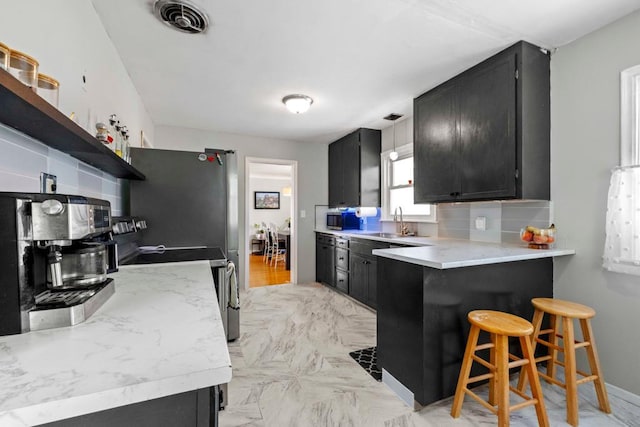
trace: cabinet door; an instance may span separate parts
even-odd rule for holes
[[[368,280],[366,304],[372,308],[377,309],[377,262],[375,258],[369,258],[367,266],[367,274]]]
[[[366,303],[367,299],[368,264],[369,262],[366,258],[356,254],[351,254],[349,271],[350,275],[350,280],[349,295],[361,302]]]
[[[484,62],[463,74],[459,83],[458,100],[459,112],[459,150],[460,198],[467,200],[507,198],[516,196],[516,81],[515,75],[516,65],[516,53],[510,52]]]
[[[342,149],[342,157],[343,189],[341,205],[346,206],[360,206],[360,132],[355,132],[341,139]]]
[[[329,186],[329,206],[332,207],[339,206],[343,198],[343,160],[341,145],[341,139],[329,145],[329,174],[328,178]]]
[[[415,203],[425,203],[455,200],[459,189],[457,162],[457,117],[455,101],[456,97],[456,82],[449,82],[415,99],[414,104],[414,197]]]

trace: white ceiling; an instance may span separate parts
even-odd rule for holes
[[[329,142],[359,127],[383,128],[390,124],[381,117],[393,112],[411,115],[413,98],[472,65],[521,39],[548,48],[559,47],[640,8],[639,0],[319,0],[247,0],[243,1],[191,0],[207,11],[212,25],[205,35],[183,34],[160,23],[153,15],[151,0],[91,0],[156,125],[178,126],[307,142]],[[316,100],[306,115],[292,115],[281,104],[282,96],[301,92]]]

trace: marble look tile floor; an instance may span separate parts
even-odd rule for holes
[[[349,356],[348,352],[376,345],[376,314],[339,294],[319,284],[283,285],[251,289],[242,296],[241,337],[229,346],[234,375],[229,386],[229,405],[220,415],[220,426],[308,427],[323,426],[445,427],[496,426],[496,418],[470,398],[465,399],[460,419],[450,418],[451,398],[439,401],[415,413],[397,398],[384,384],[377,382]],[[597,409],[597,401],[591,385],[580,387],[580,427],[640,426],[640,407],[608,390],[614,415],[604,414]],[[566,426],[563,394],[559,388],[542,383],[551,426]],[[533,407],[512,414],[511,425],[517,427],[532,427],[538,424]]]

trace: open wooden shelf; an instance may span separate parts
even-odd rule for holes
[[[10,74],[4,70],[0,68],[0,122],[32,137],[52,148],[58,150],[99,169],[117,178],[144,180],[146,176],[119,157],[107,147],[63,114]]]

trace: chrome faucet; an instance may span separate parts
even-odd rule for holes
[[[403,218],[403,214],[401,206],[399,206],[395,208],[394,213],[394,219],[393,217],[394,223],[398,224],[397,223],[397,219],[398,209],[400,213],[400,235],[403,236],[408,235],[408,229],[404,224]],[[397,226],[396,224],[396,228],[397,230]]]

